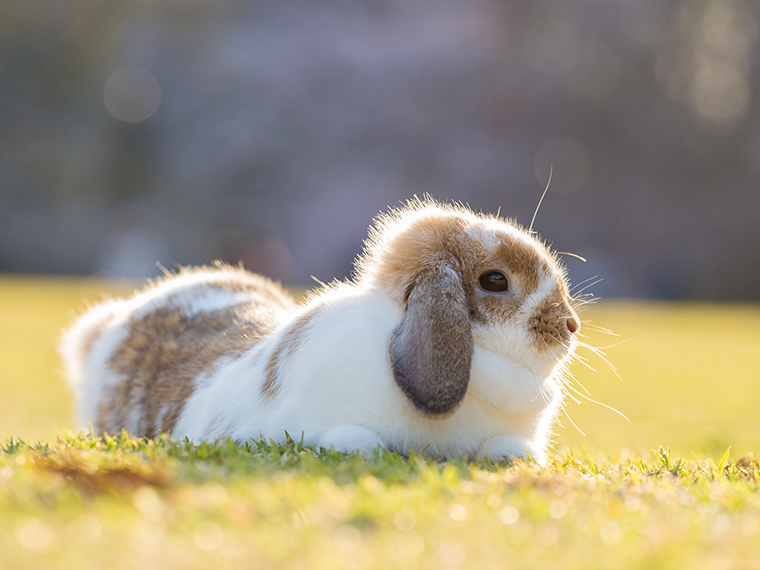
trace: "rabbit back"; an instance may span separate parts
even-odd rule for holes
[[[233,359],[260,342],[295,305],[279,286],[264,278],[238,269],[221,266],[191,270],[161,281],[127,301],[110,301],[86,313],[64,338],[63,349],[71,383],[80,390],[82,420],[91,422],[97,432],[117,432],[123,429],[146,436],[156,436],[159,430],[172,431],[182,413],[186,402],[206,377],[212,374],[223,361]]]

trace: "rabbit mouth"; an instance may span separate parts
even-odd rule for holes
[[[531,324],[531,328],[538,339],[539,344],[549,349],[554,349],[560,347],[569,347],[573,337],[567,324],[565,324],[564,319],[549,319],[536,317]]]

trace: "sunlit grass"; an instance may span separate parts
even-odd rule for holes
[[[440,463],[414,456],[408,460],[390,452],[371,461],[322,450],[304,449],[296,442],[283,446],[251,441],[239,445],[228,441],[193,445],[161,438],[146,441],[128,436],[100,439],[89,434],[71,435],[66,429],[74,427],[72,399],[62,377],[56,347],[62,329],[109,285],[81,280],[0,278],[0,533],[0,568],[110,568],[118,569],[223,568],[322,569],[345,568],[686,568],[695,569],[760,568],[760,477],[754,456],[760,455],[757,404],[760,399],[760,306],[656,303],[602,303],[583,314],[585,321],[614,330],[620,337],[588,332],[593,346],[616,345],[606,350],[622,379],[597,357],[583,352],[596,373],[576,362],[573,372],[594,398],[623,412],[630,422],[604,407],[588,402],[568,405],[568,413],[587,436],[583,436],[564,418],[551,464],[543,469],[524,461],[511,465],[471,464],[458,460]]]
[[[296,442],[283,446],[250,441],[241,446],[229,441],[196,445],[159,438],[147,441],[124,435],[119,438],[68,437],[31,447],[13,440],[0,449],[0,566],[11,568],[317,568],[569,568],[758,568],[757,543],[760,538],[760,478],[756,462],[747,457],[737,463],[727,460],[682,461],[661,450],[650,458],[559,455],[546,469],[522,461],[510,466],[453,461],[440,463],[414,456],[408,460],[390,452],[369,462],[332,451],[304,449]]]

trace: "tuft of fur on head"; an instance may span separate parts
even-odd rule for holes
[[[364,245],[363,251],[356,261],[356,281],[384,286],[395,300],[402,300],[406,294],[410,278],[424,268],[420,260],[439,260],[442,254],[456,245],[457,236],[470,230],[495,231],[507,232],[518,242],[535,251],[546,264],[554,268],[557,278],[564,284],[566,280],[566,271],[561,261],[536,233],[527,231],[514,220],[474,211],[459,203],[440,203],[429,197],[421,199],[416,197],[399,207],[377,216]],[[456,260],[461,264],[464,260]]]

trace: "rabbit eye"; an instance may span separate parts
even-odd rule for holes
[[[505,292],[508,288],[507,278],[501,273],[497,271],[489,271],[480,276],[479,281],[480,286],[483,290],[491,292]]]

